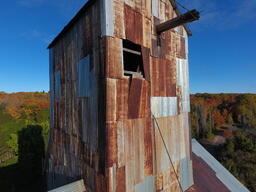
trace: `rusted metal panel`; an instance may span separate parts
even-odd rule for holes
[[[110,37],[106,37],[106,48],[105,52],[106,56],[105,61],[105,76],[108,78],[122,78],[123,76],[123,63],[122,40],[117,38]]]
[[[155,177],[153,176],[149,176],[147,177],[140,183],[135,186],[135,192],[155,192]]]
[[[142,0],[142,13],[144,16],[145,17],[149,19],[151,19],[152,11],[151,13],[152,9],[151,11],[151,5],[152,1],[150,0],[151,1],[146,0]]]
[[[150,49],[144,47],[143,46],[141,51],[142,53],[143,62],[143,66],[145,78],[147,81],[150,81]]]
[[[124,39],[125,37],[125,31],[124,14],[124,0],[111,0],[109,1],[113,1],[114,17],[114,31],[115,37],[121,38]]]
[[[167,20],[165,16],[166,16],[165,13],[166,7],[166,3],[162,1],[159,1],[159,19],[163,22]]]
[[[175,97],[176,95],[176,65],[175,61],[177,60],[173,59],[171,60],[166,60],[166,70],[165,68],[166,76],[166,96],[169,97]]]
[[[132,78],[130,89],[129,98],[129,108],[128,117],[131,119],[135,119],[139,117],[139,111],[141,98],[142,86],[143,80],[138,78]]]
[[[152,175],[153,173],[153,139],[152,121],[151,118],[147,118],[146,121],[144,128],[144,157],[145,155],[144,162],[144,174],[146,177]]]
[[[106,167],[110,167],[117,163],[117,123],[115,122],[107,122],[106,125],[106,139],[107,137],[106,144]]]
[[[192,141],[193,160],[194,172],[195,181],[196,185],[200,188],[206,189],[210,191],[213,191],[213,189],[221,189],[218,191],[224,191],[245,192],[249,192],[249,190],[242,184],[224,167],[202,146],[194,139]],[[201,177],[203,176],[198,171],[204,172],[208,176],[209,180],[207,181]],[[199,180],[201,178],[205,183]]]
[[[106,169],[107,181],[107,191],[110,192],[115,192],[116,190],[117,177],[116,172],[116,166],[115,164],[111,167]]]
[[[183,59],[178,59],[177,57],[176,61],[177,77],[177,85],[180,86],[181,92],[181,111],[184,112],[190,112],[190,104],[189,87],[189,78],[188,65],[188,61]]]
[[[135,1],[137,0],[124,0],[126,5],[131,6],[129,7],[135,8]]]
[[[119,168],[125,166],[126,159],[125,158],[125,152],[126,154],[125,147],[125,123],[122,121],[118,121],[117,124],[117,155],[118,160],[117,164]]]
[[[177,97],[151,97],[151,110],[154,115],[156,118],[161,117],[163,117],[174,116],[178,114],[177,107]]]
[[[133,120],[134,131],[135,131],[134,137],[134,141],[135,161],[135,184],[139,183],[143,180],[144,176],[144,133],[145,119],[135,119],[137,120]]]
[[[157,184],[155,184],[157,192],[158,191],[162,191],[163,189],[163,176],[160,172],[159,174],[157,174],[155,178],[155,183]]]
[[[127,5],[125,5],[125,29],[126,39],[130,40],[131,41],[135,42],[136,38],[135,37],[134,25],[135,19],[135,13],[131,7]]]
[[[125,166],[118,168],[117,169],[117,183],[116,192],[126,192],[126,185],[125,180],[126,182],[125,173]]]
[[[181,37],[180,37],[180,51],[179,49],[180,54],[180,58],[182,58],[186,59],[186,45],[185,38]]]
[[[144,16],[142,19],[144,20],[142,20],[143,22],[143,40],[142,44],[144,47],[151,48],[151,20],[149,19]]]
[[[159,62],[158,58],[152,57],[151,56],[152,64],[152,70],[151,74],[152,72],[151,79],[151,95],[154,96],[160,96],[160,89],[158,85],[160,84],[159,79],[160,79],[159,68]]]
[[[142,44],[143,40],[143,29],[142,14],[137,12],[132,8],[129,6],[125,5],[125,27],[126,39],[127,39],[137,44]]]
[[[129,119],[128,118],[128,105],[129,87],[129,79],[127,78],[122,78],[124,79],[119,79],[117,82],[117,120]]]
[[[116,84],[117,80],[115,79],[113,79],[107,78],[106,83],[107,84],[106,87],[106,120],[109,121],[116,121],[117,102],[116,98],[117,96],[117,88],[116,90],[117,85]]]
[[[139,13],[142,13],[142,0],[134,0],[135,2],[135,11]]]
[[[156,58],[152,57],[152,75],[151,79],[152,85],[151,83],[152,89],[152,96],[161,97],[165,97],[176,96],[176,64],[174,59],[170,60]]]
[[[125,130],[125,148],[126,156],[125,154],[126,162],[126,191],[129,191],[134,192],[135,176],[135,141],[134,136],[136,133],[134,129],[134,127],[132,123],[132,120],[126,120],[125,122],[125,126],[126,126],[124,130]]]
[[[107,192],[106,185],[106,181],[104,176],[100,174],[97,174],[96,177],[96,190],[94,191],[99,192]]]
[[[186,146],[185,150],[186,150],[185,152],[187,157],[191,157],[191,139],[190,130],[190,126],[189,121],[190,123],[189,114],[190,113],[182,113],[181,116],[182,116],[181,121],[183,121],[183,127],[182,125],[184,132],[185,146]]]

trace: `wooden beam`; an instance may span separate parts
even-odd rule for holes
[[[173,19],[167,21],[156,26],[156,28],[157,34],[161,34],[163,32],[176,27],[187,23],[192,22],[196,20],[199,20],[200,16],[200,14],[199,12],[195,10],[191,10],[186,13],[179,16]]]

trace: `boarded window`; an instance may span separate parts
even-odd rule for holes
[[[138,45],[131,42],[127,40],[123,40],[123,58],[124,70],[124,74],[125,76],[138,77],[144,77],[143,61],[142,56],[141,50],[141,46]]]
[[[55,71],[54,78],[55,81],[53,82],[55,82],[54,87],[54,94],[56,99],[60,99],[61,95],[61,75],[60,71],[56,72]]]
[[[90,56],[87,56],[80,60],[78,64],[78,80],[77,84],[78,88],[78,97],[89,97],[91,94],[91,77],[90,60]]]

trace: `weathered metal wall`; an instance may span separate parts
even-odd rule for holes
[[[52,188],[78,179],[83,178],[88,191],[117,192],[180,191],[179,184],[175,175],[175,171],[184,190],[190,187],[193,183],[190,152],[189,104],[187,48],[187,35],[184,27],[179,27],[161,34],[159,42],[154,28],[159,23],[177,16],[169,0],[99,0],[86,10],[69,30],[50,48],[51,104],[51,133],[48,154],[48,187]],[[144,78],[124,76],[123,61],[123,38],[141,46],[143,64]],[[158,124],[174,165],[174,172],[158,129]]]
[[[51,106],[51,127],[48,151],[47,157],[48,157],[47,175],[48,189],[50,189],[69,183],[83,177],[88,191],[102,191],[100,187],[104,186],[104,163],[99,163],[104,161],[104,142],[105,128],[104,87],[104,81],[101,77],[101,33],[100,4],[97,0],[95,3],[86,9],[86,10],[69,30],[50,48]]]
[[[191,156],[191,144],[190,139],[189,116],[190,107],[189,98],[188,69],[188,62],[187,57],[188,53],[187,34],[182,26],[161,34],[159,47],[155,26],[160,23],[177,16],[169,0],[111,0],[107,1],[101,0],[104,13],[102,17],[104,22],[102,31],[106,44],[104,57],[106,85],[106,130],[107,134],[106,141],[106,182],[108,186],[108,191],[144,192],[149,191],[181,191],[157,127],[158,123],[183,189],[188,189],[193,183]],[[144,72],[144,78],[124,76],[122,43],[123,38],[141,46]]]

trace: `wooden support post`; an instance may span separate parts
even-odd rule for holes
[[[175,18],[167,21],[156,26],[156,30],[158,35],[159,35],[163,32],[176,27],[182,25],[186,23],[192,22],[196,20],[199,20],[200,16],[200,14],[199,12],[195,10],[192,10]]]

